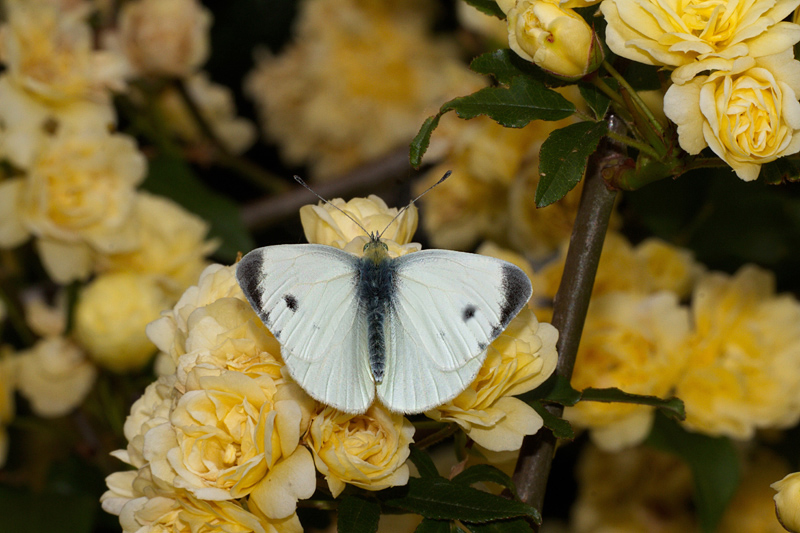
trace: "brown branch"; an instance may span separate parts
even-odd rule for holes
[[[568,380],[571,376],[607,227],[617,193],[609,189],[603,179],[603,171],[625,159],[624,148],[606,140],[589,159],[581,200],[572,233],[563,274],[554,305],[553,325],[559,330],[558,350],[559,358],[556,373]],[[541,510],[550,469],[557,439],[549,429],[543,427],[537,434],[526,437],[521,448],[514,475],[516,485],[522,500]],[[624,132],[624,126],[621,120],[611,115],[608,119],[609,129],[614,132]],[[548,411],[557,416],[562,415],[563,407],[547,406]]]
[[[403,147],[379,159],[366,164],[340,177],[324,183],[315,184],[314,189],[320,196],[329,199],[339,197],[350,197],[359,192],[374,193],[377,188],[392,181],[411,168],[408,157],[408,147]],[[279,195],[272,195],[243,206],[241,210],[241,217],[246,227],[252,231],[263,229],[295,215],[303,205],[314,203],[316,199],[305,189],[298,187]]]

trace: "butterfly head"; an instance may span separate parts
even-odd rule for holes
[[[370,240],[363,246],[363,257],[375,263],[379,263],[388,257],[388,245],[380,240],[380,234],[376,233],[370,233]]]

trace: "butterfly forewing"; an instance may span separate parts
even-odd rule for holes
[[[368,349],[365,326],[356,291],[357,258],[336,248],[320,245],[278,245],[253,250],[240,261],[237,268],[237,279],[250,303],[282,346],[281,354],[291,375],[312,397],[346,412],[364,412],[373,401],[375,390],[366,353]]]
[[[378,396],[392,410],[404,412],[420,412],[452,399],[472,381],[480,368],[488,346],[527,302],[531,294],[530,280],[519,268],[504,261],[484,256],[441,250],[426,250],[395,259],[396,278],[386,328],[386,371],[383,381],[378,386]]]

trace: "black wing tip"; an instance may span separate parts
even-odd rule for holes
[[[502,283],[504,294],[504,298],[501,304],[500,315],[503,328],[515,317],[528,301],[532,294],[532,285],[530,280],[523,270],[513,264],[507,263],[502,266]]]
[[[261,294],[260,283],[263,277],[263,258],[261,254],[250,252],[243,257],[237,265],[236,272],[236,279],[247,300],[265,324],[269,324],[269,312],[262,311],[261,306]]]

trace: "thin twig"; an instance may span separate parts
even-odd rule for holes
[[[359,192],[374,192],[381,185],[394,181],[397,177],[411,168],[408,158],[408,147],[403,147],[378,160],[366,164],[336,179],[316,185],[313,189],[323,198],[349,197]],[[241,210],[241,217],[246,227],[252,231],[263,229],[295,215],[302,206],[314,202],[314,197],[305,189],[297,188],[281,194],[269,196],[246,205]]]
[[[554,303],[553,325],[559,330],[558,350],[559,358],[556,373],[568,380],[571,376],[607,227],[617,193],[609,189],[603,180],[602,172],[606,165],[617,162],[624,148],[606,139],[589,160],[581,200],[571,238],[561,283]],[[543,428],[537,434],[525,437],[515,470],[514,478],[519,494],[524,501],[541,510],[544,499],[545,490],[557,440],[549,429]],[[624,124],[616,116],[609,116],[609,130],[618,133],[624,133]],[[561,416],[563,408],[559,406],[547,406],[548,410],[556,416]]]

